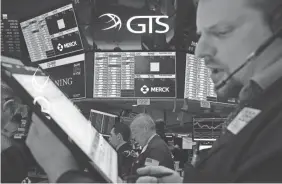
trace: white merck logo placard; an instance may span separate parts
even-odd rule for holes
[[[75,41],[71,41],[73,42],[69,42],[62,45],[63,44],[59,43],[58,42],[57,49],[62,52],[64,49],[65,48],[70,48],[76,46],[77,46],[77,42]]]
[[[169,17],[165,15],[155,15],[151,16],[134,16],[129,19],[126,24],[128,31],[135,34],[141,34],[146,33],[147,27],[147,25],[145,24],[137,24],[138,27],[142,29],[140,30],[133,30],[132,27],[132,23],[134,20],[143,19],[148,19],[149,25],[149,32],[147,33],[153,33],[153,20],[155,20],[155,23],[160,26],[164,27],[164,29],[162,30],[155,30],[155,33],[161,34],[166,33],[169,31],[169,26],[167,23],[160,21],[163,19],[168,19]],[[122,25],[122,22],[119,16],[109,13],[108,13],[101,15],[99,18],[107,16],[111,19],[105,23],[115,22],[114,23],[114,24],[107,28],[101,29],[103,30],[107,30],[115,28],[119,27],[118,28],[118,30],[120,30]]]
[[[140,88],[142,89],[140,89],[143,94],[147,94],[148,92],[157,93],[168,93],[170,92],[169,87],[152,87],[150,88],[145,85]]]

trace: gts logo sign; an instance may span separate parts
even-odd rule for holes
[[[162,34],[166,33],[170,30],[169,25],[164,22],[163,19],[167,19],[170,17],[163,15],[154,16],[156,15],[152,16],[134,16],[130,18],[129,19],[126,23],[126,26],[129,32],[136,34],[141,34],[146,33],[146,32],[147,28],[149,31],[148,33],[153,33],[153,22],[158,25],[162,27],[163,27],[163,29],[157,30],[155,30],[155,33]],[[119,16],[109,13],[108,13],[101,15],[99,18],[107,16],[109,19],[110,20],[105,23],[112,23],[112,25],[106,28],[102,29],[103,30],[107,30],[111,29],[116,28],[119,30],[120,30],[122,26],[122,22]],[[133,30],[132,25],[137,19],[147,19],[148,21],[148,28],[147,27],[147,24],[137,24],[138,29]]]

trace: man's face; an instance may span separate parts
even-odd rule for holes
[[[110,133],[110,136],[109,141],[111,145],[115,148],[117,148],[118,144],[119,144],[119,140],[117,139],[119,139],[117,135],[115,134],[114,129],[115,128],[113,128]]]
[[[252,8],[247,5],[247,0],[200,0],[197,13],[197,31],[201,36],[197,45],[196,52],[197,57],[204,58],[206,65],[212,72],[211,77],[216,86],[220,84],[225,79],[236,69],[243,63],[245,62],[248,55],[254,51],[268,38],[272,35],[272,33],[266,23],[265,23],[261,12]],[[237,97],[242,85],[245,85],[254,74],[256,67],[256,62],[254,61],[235,75],[224,87],[217,91],[218,96],[227,97]]]

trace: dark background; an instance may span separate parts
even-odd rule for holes
[[[135,50],[135,46],[140,47],[141,37],[132,38],[137,35],[132,35],[127,32],[120,30],[116,36],[109,32],[98,33],[101,29],[90,25],[95,22],[95,18],[105,12],[116,10],[112,13],[123,14],[122,19],[126,19],[130,16],[135,15],[139,15],[148,13],[148,10],[144,8],[139,8],[120,6],[115,5],[116,1],[100,0],[95,1],[95,7],[93,1],[87,0],[72,1],[70,0],[50,0],[46,1],[38,0],[1,0],[2,5],[1,7],[2,13],[7,13],[20,20],[25,20],[49,11],[72,2],[80,2],[75,4],[75,11],[80,29],[82,34],[82,40],[86,51],[92,47],[91,42],[95,42],[99,40],[108,39],[107,43],[113,50],[116,46],[116,38],[120,40],[130,40],[126,48]],[[185,55],[191,45],[192,41],[197,41],[195,20],[196,10],[192,0],[178,0],[178,10],[175,12],[176,16],[173,26],[170,27],[174,29],[174,35],[170,42],[171,45],[174,45],[174,48],[170,48],[171,51],[177,51],[177,62],[176,66],[177,84],[177,98],[184,98],[185,61]],[[91,86],[93,82],[93,56],[86,57],[87,78],[87,82]],[[28,54],[23,39],[22,42],[22,51],[21,55],[25,64],[29,63]],[[90,90],[92,88],[87,86]]]
[[[55,80],[63,79],[71,77],[72,79],[72,85],[63,86],[59,86],[60,89],[70,98],[82,98],[86,97],[85,94],[85,87],[86,83],[85,78],[85,74],[84,61],[80,61],[80,62],[73,63],[61,66],[59,66],[52,68],[46,69],[46,71],[54,81]],[[75,70],[74,69],[76,64],[80,64],[80,71],[81,71],[80,75],[74,75]]]

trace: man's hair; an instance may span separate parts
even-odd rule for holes
[[[156,125],[154,121],[150,115],[144,113],[140,113],[142,114],[139,114],[135,117],[133,121],[138,121],[138,127],[142,128],[146,128],[145,127],[149,130],[156,131]]]
[[[260,11],[262,11],[264,18],[266,22],[274,32],[278,30],[277,29],[281,27],[282,17],[282,0],[246,0],[247,5]],[[198,4],[200,0],[196,0],[196,5]]]
[[[130,138],[131,134],[131,132],[129,126],[124,123],[120,122],[118,122],[114,125],[113,129],[114,127],[114,132],[116,135],[120,133],[122,136],[124,141],[128,142]]]
[[[272,31],[276,31],[279,27],[280,26],[281,28],[282,14],[282,0],[247,0],[247,4],[251,7],[259,10],[262,11],[263,14],[266,21],[270,26],[272,30]]]
[[[12,98],[14,95],[13,91],[2,79],[1,81],[1,100],[7,100],[12,99]]]

